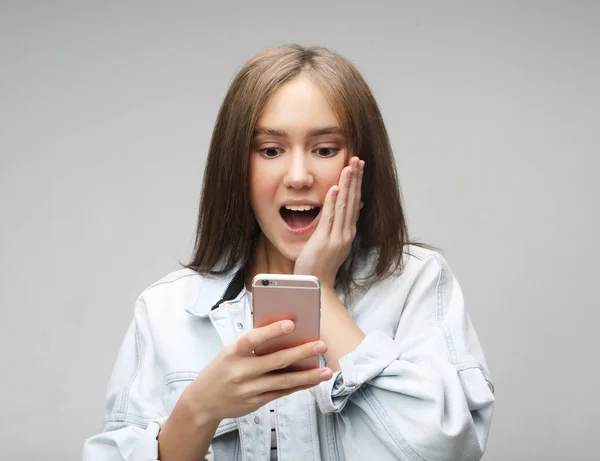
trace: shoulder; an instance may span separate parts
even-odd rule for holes
[[[202,275],[197,272],[187,268],[183,268],[169,273],[153,283],[144,290],[140,294],[136,303],[137,311],[147,311],[184,310],[196,303],[200,294],[202,287],[205,282],[206,276]]]
[[[416,274],[428,275],[435,277],[445,277],[451,275],[450,267],[447,261],[441,253],[432,249],[414,245],[408,245],[404,248],[402,270],[400,277],[410,277]]]
[[[448,262],[444,256],[439,252],[432,249],[414,245],[409,245],[404,249],[402,270],[398,275],[394,275],[397,284],[405,289],[418,291],[423,290],[440,295],[447,292],[451,292],[455,289],[460,289]]]
[[[202,282],[201,281],[202,276],[197,272],[187,268],[183,268],[169,273],[160,279],[156,281],[143,291],[142,294],[165,290],[176,290],[195,285]]]
[[[384,277],[380,282],[395,283],[397,282],[405,284],[407,280],[416,278],[429,277],[434,278],[451,276],[452,274],[448,262],[440,252],[426,247],[409,244],[404,247],[402,257],[402,261],[399,269],[387,277]],[[370,248],[362,251],[359,255],[357,262],[355,275],[359,278],[368,274],[372,273],[379,260],[379,256],[380,252],[378,248]]]
[[[439,313],[447,309],[451,302],[458,306],[462,304],[462,290],[452,271],[446,258],[439,252],[431,249],[413,245],[409,245],[405,249],[403,256],[403,265],[402,270],[399,274],[391,276],[391,281],[395,292],[405,294],[407,302],[418,299],[420,303],[428,303]]]
[[[361,249],[357,255],[354,266],[353,277],[356,282],[349,296],[345,298],[345,302],[350,308],[364,299],[370,299],[374,297],[378,300],[386,299],[403,300],[408,299],[411,293],[426,291],[430,293],[437,293],[450,287],[454,286],[453,276],[446,260],[441,253],[432,249],[416,245],[406,245],[403,249],[401,263],[396,270],[376,280],[373,280],[375,269],[379,261],[380,249],[376,247]]]

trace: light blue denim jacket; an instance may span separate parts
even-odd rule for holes
[[[276,401],[276,416],[279,461],[395,460],[426,461],[450,460],[472,461],[481,459],[487,439],[494,403],[493,388],[479,341],[464,306],[461,290],[443,257],[436,252],[412,246],[405,249],[403,272],[363,290],[357,290],[345,305],[366,337],[358,347],[340,360],[340,370],[327,382]],[[252,313],[243,293],[211,310],[222,296],[235,271],[219,277],[203,276],[186,268],[170,274],[144,291],[136,302],[133,321],[126,334],[109,383],[105,411],[105,431],[88,439],[84,445],[83,461],[119,460],[148,461],[157,459],[157,434],[184,389],[226,344],[233,342],[252,327]],[[270,452],[270,421],[267,407],[245,416],[221,421],[206,458],[216,460],[268,460]],[[373,251],[359,260],[358,276],[372,266],[374,256]]]

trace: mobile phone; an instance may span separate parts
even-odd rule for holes
[[[295,324],[295,330],[288,334],[270,340],[262,344],[253,352],[257,355],[263,355],[310,342],[320,340],[320,316],[321,312],[320,283],[317,277],[305,275],[269,274],[259,274],[254,277],[252,284],[252,297],[254,328],[261,327],[277,321],[286,320],[292,320]],[[320,367],[320,356],[315,356],[294,363],[282,371],[297,371]]]

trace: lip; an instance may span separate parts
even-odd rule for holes
[[[303,199],[291,199],[284,202],[283,202],[279,205],[279,209],[287,205],[309,205],[317,207],[322,208],[322,204],[316,201]]]

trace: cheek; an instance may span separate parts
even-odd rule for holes
[[[331,167],[324,170],[321,177],[321,183],[325,188],[325,193],[331,186],[339,184],[340,176],[343,169],[346,165],[340,162],[334,165],[331,165]]]
[[[275,193],[278,185],[278,181],[274,174],[267,169],[263,168],[250,168],[250,177],[249,181],[251,204],[253,208],[259,208],[269,200],[273,199]]]

